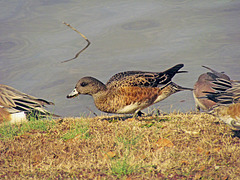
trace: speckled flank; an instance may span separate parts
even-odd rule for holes
[[[96,107],[100,110],[104,112],[117,113],[134,113],[135,111],[143,109],[151,105],[161,93],[161,91],[159,91],[159,88],[135,87],[121,87],[119,88],[118,88],[114,91],[108,91],[108,93],[104,96],[98,96],[94,98]],[[131,112],[127,107],[128,111],[123,111],[123,110],[126,106],[133,105],[133,103],[135,108],[131,108]]]

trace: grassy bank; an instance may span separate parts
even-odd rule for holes
[[[50,121],[33,121],[19,125],[2,125],[0,128],[0,149],[1,153],[0,164],[0,179],[63,179],[129,179],[236,179],[240,177],[240,135],[239,131],[234,131],[228,126],[224,124],[214,117],[203,113],[199,114],[189,113],[172,113],[172,114],[141,118],[138,119],[113,117],[79,118],[67,118]]]

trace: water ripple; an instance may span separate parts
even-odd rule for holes
[[[151,28],[158,27],[159,25],[160,24],[155,21],[147,20],[139,20],[137,21],[129,22],[122,25],[122,28],[126,30],[143,30]]]

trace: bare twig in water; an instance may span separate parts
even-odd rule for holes
[[[76,59],[79,55],[81,53],[86,49],[87,49],[87,47],[91,44],[89,40],[81,33],[75,28],[73,27],[69,24],[65,22],[62,23],[66,25],[79,34],[86,40],[88,44],[81,50],[75,55],[76,56],[72,58],[61,62],[62,63],[63,63]]]

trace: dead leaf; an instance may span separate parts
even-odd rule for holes
[[[200,147],[198,147],[197,150],[197,154],[202,154],[204,151],[204,149]]]
[[[137,119],[133,117],[134,118],[129,118],[125,121],[135,121]]]
[[[208,151],[204,154],[209,155],[211,154],[210,151]]]
[[[33,134],[27,132],[19,136],[15,136],[16,141],[18,139],[29,139],[32,135]]]
[[[167,139],[161,138],[160,137],[156,143],[158,146],[163,147],[169,147],[169,148],[174,146],[174,144],[172,143],[173,142]]]
[[[180,164],[184,165],[188,165],[189,163],[189,162],[184,160],[180,162],[182,163]]]
[[[218,147],[216,148],[214,148],[213,150],[214,152],[218,152],[222,149]]]
[[[37,165],[38,164],[43,160],[43,156],[39,154],[38,154],[34,156],[33,159],[33,165]]]
[[[196,131],[189,131],[182,129],[183,132],[188,134],[195,135],[200,133],[200,130]]]
[[[138,156],[135,158],[145,160],[147,158],[146,155],[143,154]]]
[[[111,159],[116,156],[116,153],[112,151],[110,151],[104,154],[104,159]]]
[[[228,180],[229,178],[230,177],[227,176],[223,177],[223,180]]]
[[[204,165],[200,167],[199,171],[204,171],[206,168]]]
[[[195,180],[200,179],[202,179],[202,175],[199,173],[197,173],[194,178]]]

